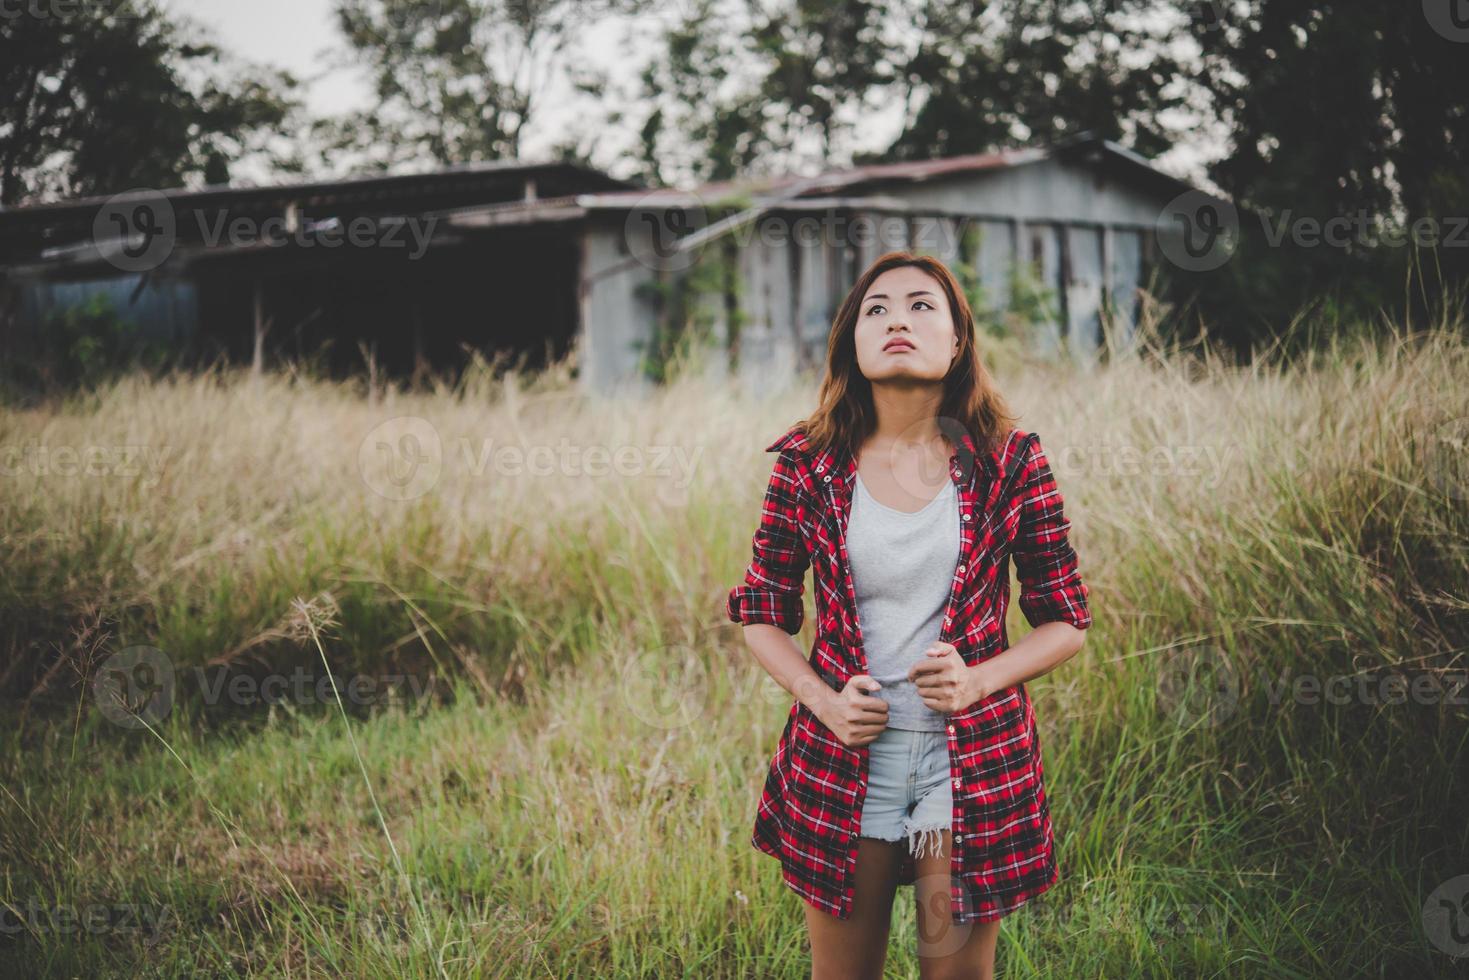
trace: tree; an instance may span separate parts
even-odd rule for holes
[[[897,0],[801,0],[772,4],[751,0],[692,0],[661,38],[660,50],[642,72],[643,96],[653,106],[642,131],[643,179],[657,184],[666,169],[703,180],[722,180],[758,169],[794,170],[806,156],[818,164],[847,153],[845,142],[859,123],[850,112],[897,78],[891,34],[901,20]]]
[[[1266,242],[1255,226],[1256,249],[1232,261],[1234,276],[1199,284],[1204,304],[1275,322],[1300,305],[1327,294],[1348,314],[1402,306],[1404,273],[1416,267],[1447,282],[1469,277],[1469,228],[1454,232],[1469,210],[1469,31],[1454,27],[1444,3],[1442,22],[1435,22],[1428,7],[1376,0],[1346,4],[1302,5],[1282,0],[1221,1],[1219,24],[1199,37],[1203,52],[1198,77],[1231,134],[1230,152],[1210,168],[1210,176],[1229,194],[1286,235],[1277,245]],[[1425,218],[1440,236],[1458,238],[1429,255],[1408,246],[1372,247],[1387,226],[1409,228]],[[1339,245],[1292,234],[1340,218],[1353,219]],[[1413,292],[1437,292],[1432,282],[1414,286]]]
[[[446,165],[517,157],[523,135],[549,86],[561,73],[576,73],[571,57],[582,31],[597,18],[637,12],[647,0],[346,0],[337,0],[337,22],[354,54],[365,62],[373,77],[376,106],[363,117],[324,122],[319,131],[335,149],[360,153],[368,165],[385,169],[404,162],[434,162]],[[596,76],[579,82],[582,89],[597,85]]]
[[[7,95],[0,103],[0,204],[7,205],[59,196],[111,193],[138,186],[162,188],[195,181],[227,183],[233,163],[252,154],[288,170],[297,162],[273,147],[272,140],[298,105],[290,99],[295,80],[282,73],[249,80],[226,64],[218,47],[187,35],[148,0],[120,5],[84,3],[36,7],[0,19],[0,83]]]
[[[1171,147],[1173,136],[1160,121],[1163,114],[1184,104],[1180,65],[1167,45],[1176,29],[1176,19],[1157,15],[1169,5],[1150,0],[925,0],[912,22],[918,45],[902,71],[905,105],[914,106],[901,134],[881,156],[885,159],[927,159],[1051,141],[1086,130],[1104,138],[1123,141],[1144,155],[1156,155]]]
[[[858,162],[933,158],[1051,140],[1084,130],[1127,142],[1141,153],[1158,154],[1171,146],[1172,135],[1159,119],[1167,110],[1180,107],[1188,93],[1168,44],[1177,19],[1143,16],[1166,5],[1158,0],[783,0],[695,0],[686,17],[666,32],[659,59],[645,71],[645,88],[655,107],[644,134],[645,158],[693,146],[702,158],[683,170],[711,180],[773,162],[789,170],[804,148],[819,166],[850,155]],[[881,153],[847,153],[848,137],[872,138],[868,118],[885,109],[884,100],[903,104],[902,131]]]

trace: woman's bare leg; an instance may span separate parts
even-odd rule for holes
[[[991,980],[994,974],[994,957],[1000,922],[955,924],[952,919],[950,831],[942,830],[938,852],[916,856],[916,878],[913,886],[917,907],[917,924],[920,977],[924,980]]]
[[[803,901],[812,954],[812,980],[881,980],[891,922],[892,908],[905,843],[858,837],[858,858],[854,870],[854,892],[852,914],[848,920],[840,919]]]

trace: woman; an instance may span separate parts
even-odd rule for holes
[[[1036,435],[1016,429],[979,356],[971,309],[949,269],[934,258],[894,251],[872,263],[846,297],[833,324],[818,409],[766,449],[777,453],[744,582],[728,592],[726,611],[763,667],[796,698],[767,773],[750,842],[781,861],[784,882],[804,899],[815,977],[882,977],[893,900],[911,856],[923,977],[991,977],[999,919],[1054,883],[1058,873],[1033,710],[1023,683],[1075,655],[1092,620],[1056,484]],[[1008,561],[1013,555],[1021,588],[1018,604],[1033,630],[1012,647],[1007,640]],[[818,624],[809,660],[792,639],[803,623],[804,572],[812,567]]]

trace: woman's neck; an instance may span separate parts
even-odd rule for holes
[[[941,382],[928,384],[895,386],[874,384],[872,391],[876,420],[869,442],[885,447],[901,449],[933,446],[944,438],[938,417],[943,391]]]

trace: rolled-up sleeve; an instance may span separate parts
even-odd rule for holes
[[[1088,589],[1080,576],[1077,556],[1069,541],[1070,522],[1064,515],[1063,500],[1038,437],[1032,433],[1026,455],[1019,526],[1013,546],[1013,553],[1020,586],[1019,606],[1028,623],[1034,628],[1046,622],[1065,621],[1079,629],[1088,629],[1092,621],[1088,603]]]
[[[777,456],[763,501],[760,522],[752,540],[752,558],[745,572],[743,583],[732,588],[727,595],[726,612],[730,621],[743,624],[764,623],[774,625],[793,635],[800,631],[804,618],[803,597],[805,572],[811,562],[799,525],[798,473],[794,458],[789,451],[783,451]]]

